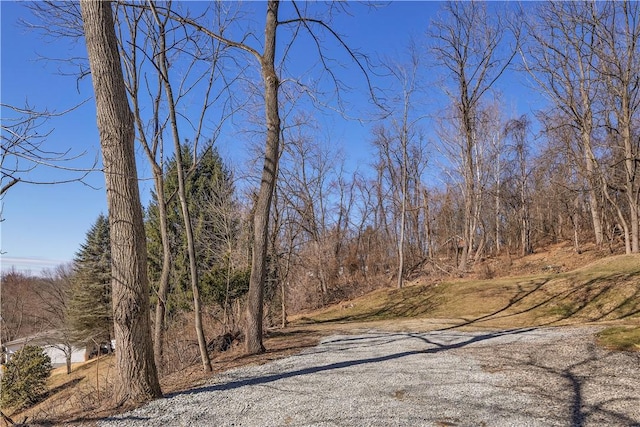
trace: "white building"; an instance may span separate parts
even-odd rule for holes
[[[45,353],[50,357],[52,366],[54,368],[66,365],[66,358],[64,350],[65,346],[56,337],[56,331],[47,331],[26,337],[3,343],[3,358],[0,362],[5,363],[9,360],[14,353],[19,350],[28,345],[34,345],[42,347]],[[72,347],[71,363],[75,363],[82,362],[86,360],[85,356],[86,348],[80,348]]]

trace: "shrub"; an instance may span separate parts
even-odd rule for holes
[[[46,383],[52,369],[50,357],[44,353],[43,349],[37,346],[28,345],[16,352],[6,364],[1,383],[1,400],[2,406],[7,406],[23,408],[33,404],[37,402],[39,397],[46,392]]]

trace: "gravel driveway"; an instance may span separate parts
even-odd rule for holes
[[[155,401],[142,408],[101,422],[105,426],[476,426],[640,426],[640,353],[612,353],[596,347],[593,338],[594,328],[534,328],[504,331],[467,333],[454,330],[423,333],[407,333],[371,331],[358,335],[336,336],[326,339],[319,345],[300,354],[259,366],[244,367],[218,375],[207,385]]]

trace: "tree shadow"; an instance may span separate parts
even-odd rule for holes
[[[620,354],[600,349],[592,343],[586,344],[584,350],[579,353],[578,360],[570,360],[566,363],[548,361],[545,355],[549,352],[557,352],[558,343],[536,345],[533,351],[526,353],[526,358],[522,360],[512,357],[497,356],[501,363],[507,360],[509,366],[516,368],[516,373],[528,372],[530,376],[516,377],[514,390],[522,389],[524,393],[530,394],[539,402],[549,401],[565,403],[561,406],[567,411],[567,417],[571,427],[583,427],[588,424],[593,425],[617,425],[633,427],[640,427],[640,419],[611,407],[619,403],[631,408],[640,408],[640,398],[634,390],[624,390],[624,386],[614,383],[601,368],[607,364],[620,365],[620,361],[607,360],[612,357],[627,358],[629,363],[621,363],[629,369],[627,380],[637,384],[640,380],[639,372],[632,367],[640,365],[640,355],[635,353]],[[557,380],[560,390],[554,385]],[[495,359],[494,352],[490,357]],[[561,395],[566,392],[566,397]]]
[[[393,334],[395,338],[368,345],[382,345],[405,339],[420,339],[427,345],[434,346],[429,348],[399,352],[386,355],[368,358],[351,360],[310,367],[279,373],[243,379],[220,384],[210,385],[167,395],[167,399],[177,395],[190,395],[216,391],[226,391],[249,386],[262,385],[284,379],[303,376],[328,371],[363,365],[372,364],[398,359],[410,356],[434,354],[444,351],[462,348],[480,342],[507,335],[517,335],[536,330],[536,328],[526,328],[492,332],[469,337],[465,340],[449,344],[442,344],[419,335],[399,333]],[[331,341],[332,344],[341,343],[370,342],[373,337],[346,337]],[[378,337],[388,337],[388,334],[382,334]]]
[[[490,320],[504,319],[529,313],[546,306],[555,301],[559,303],[566,300],[566,304],[561,304],[555,317],[547,321],[538,322],[535,326],[549,326],[573,319],[590,322],[595,322],[610,319],[621,319],[628,318],[640,313],[640,286],[636,289],[634,293],[612,305],[606,309],[596,303],[600,300],[605,299],[616,290],[616,284],[619,279],[629,278],[626,273],[605,278],[594,278],[570,289],[557,291],[549,288],[553,283],[551,278],[543,279],[530,290],[517,292],[503,307],[490,313],[437,330],[450,330]],[[534,303],[527,304],[528,297],[538,297],[542,293],[548,295]],[[570,280],[569,276],[564,280]]]
[[[516,371],[516,383],[509,390],[520,389],[534,401],[542,404],[558,402],[561,413],[555,414],[572,427],[582,427],[605,420],[598,425],[619,425],[640,427],[640,421],[615,406],[622,404],[627,407],[640,404],[640,398],[627,389],[625,393],[615,391],[618,385],[608,383],[607,372],[603,372],[598,367],[620,362],[606,360],[606,357],[628,357],[634,367],[640,363],[640,353],[621,356],[599,349],[592,343],[585,343],[585,349],[576,358],[571,354],[552,362],[546,359],[546,353],[555,352],[565,343],[552,342],[527,345],[520,351],[503,353],[490,344],[492,339],[513,336],[514,340],[500,343],[507,346],[519,342],[518,336],[542,330],[538,328],[523,328],[475,334],[460,333],[452,335],[448,332],[436,331],[428,333],[393,333],[375,332],[357,336],[340,336],[323,341],[322,345],[311,349],[303,355],[331,352],[342,349],[366,353],[368,347],[398,345],[403,341],[411,340],[414,348],[373,357],[357,357],[352,359],[232,380],[166,395],[166,399],[181,396],[196,396],[203,393],[228,391],[269,384],[282,380],[365,365],[373,365],[412,356],[431,355],[454,350],[462,350],[470,346],[486,351],[486,357],[501,366],[505,364]],[[116,417],[121,421],[145,421],[138,413]],[[590,388],[601,383],[606,385],[604,394],[594,395]],[[640,379],[637,372],[629,378],[632,382]],[[474,347],[481,342],[492,346]],[[524,374],[523,381],[517,374]],[[550,387],[548,379],[554,379]]]
[[[504,305],[486,314],[464,317],[461,321],[441,329],[449,330],[495,320],[501,320],[533,313],[534,319],[528,322],[537,326],[552,325],[574,320],[583,322],[592,321],[624,319],[640,314],[640,287],[635,287],[624,297],[616,292],[618,283],[631,280],[639,275],[635,273],[622,273],[588,279],[568,273],[560,275],[546,275],[518,284],[518,288]],[[391,291],[384,301],[380,302],[378,307],[368,309],[360,313],[348,314],[321,320],[302,318],[302,324],[324,324],[379,320],[390,320],[408,318],[427,317],[443,304],[442,295],[429,286],[415,286]]]
[[[548,303],[558,296],[553,295],[539,303],[521,311],[507,314],[501,316],[501,314],[506,312],[510,309],[522,302],[528,297],[533,295],[541,290],[550,280],[548,277],[537,282],[532,289],[526,291],[520,287],[518,292],[502,307],[488,314],[475,318],[466,321],[455,325],[438,329],[442,331],[451,330],[481,322],[485,320],[503,318],[513,316],[533,310]]]
[[[307,317],[300,318],[302,324],[324,324],[382,320],[422,316],[427,314],[432,310],[438,307],[440,300],[440,295],[422,287],[406,287],[401,289],[396,289],[390,290],[391,294],[386,296],[384,301],[379,308],[361,313],[357,314],[352,314],[320,320]],[[393,298],[396,292],[401,292],[403,297],[394,301]]]
[[[81,377],[75,378],[49,390],[44,397],[47,398],[65,390],[75,386],[76,385],[82,381],[85,377],[83,376]]]

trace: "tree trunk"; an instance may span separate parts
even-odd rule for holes
[[[597,192],[599,178],[599,174],[597,162],[591,146],[591,125],[585,127],[582,133],[582,142],[585,153],[585,166],[587,174],[587,178],[590,209],[596,245],[601,246],[604,241],[604,235],[601,216],[601,210]]]
[[[279,82],[275,70],[275,55],[277,22],[279,2],[274,0],[269,0],[267,8],[267,14],[265,26],[265,47],[261,62],[262,74],[265,94],[266,136],[266,145],[264,163],[259,191],[255,207],[254,220],[254,236],[251,271],[246,313],[245,334],[245,349],[247,354],[257,354],[265,351],[262,341],[263,322],[263,305],[264,283],[266,275],[266,263],[268,243],[268,228],[271,202],[275,185],[279,155],[280,121],[278,99]]]
[[[475,163],[474,148],[475,144],[474,131],[472,123],[473,119],[471,108],[468,106],[469,100],[465,99],[461,105],[460,110],[463,132],[465,141],[462,154],[464,167],[463,171],[465,183],[464,202],[464,223],[462,251],[460,258],[458,267],[461,272],[466,272],[468,264],[473,248],[475,233],[476,191],[475,184]],[[466,97],[466,81],[460,81],[460,92]]]
[[[71,374],[72,370],[72,351],[73,351],[72,347],[68,347],[65,352],[66,372],[67,375]]]
[[[433,233],[431,225],[431,217],[429,205],[429,200],[427,188],[423,188],[423,200],[424,218],[424,222],[427,244],[427,253],[429,261],[434,261],[434,250]]]
[[[156,366],[159,372],[163,364],[165,321],[171,266],[171,251],[168,233],[167,210],[164,185],[163,166],[163,151],[161,147],[159,162],[156,158],[158,145],[147,140],[146,133],[148,129],[143,122],[139,101],[138,65],[136,61],[137,47],[133,46],[130,56],[123,54],[125,63],[124,70],[128,71],[124,75],[130,79],[126,82],[132,104],[135,124],[138,132],[138,138],[149,160],[154,181],[154,185],[157,198],[157,204],[162,250],[162,268],[156,292],[157,298],[153,335],[153,346]],[[160,92],[153,99],[154,126],[156,134],[152,136],[152,140],[156,140],[160,125],[159,113],[161,101]],[[131,40],[136,39],[139,21],[125,18],[131,29]],[[161,91],[162,78],[158,74],[158,92]]]
[[[405,255],[404,247],[405,235],[406,221],[407,201],[407,172],[408,164],[407,141],[408,136],[406,128],[405,128],[401,137],[402,149],[402,155],[403,157],[401,171],[401,197],[400,228],[398,242],[398,269],[397,286],[400,290],[403,286]],[[405,123],[406,121],[406,113],[405,115]]]
[[[574,207],[572,215],[571,214],[571,219],[573,227],[573,233],[574,249],[577,254],[581,254],[579,239],[579,223],[578,219],[579,205],[579,199],[577,196],[574,202]]]
[[[128,102],[118,51],[110,1],[81,0],[81,7],[88,57],[92,75],[105,176],[109,217],[112,260],[112,296],[116,350],[116,377],[115,400],[118,405],[132,404],[162,396],[158,380],[151,341],[149,298],[149,287],[147,273],[146,240],[138,184],[134,146],[135,135],[133,118]]]
[[[614,208],[616,212],[621,225],[623,229],[625,246],[625,253],[628,254],[632,253],[631,240],[629,225],[622,210],[617,201],[612,198],[607,187],[607,184],[603,182],[603,192],[605,196],[610,203]]]
[[[639,199],[638,197],[640,189],[636,183],[637,179],[637,150],[634,146],[632,135],[632,127],[631,120],[627,120],[632,117],[627,97],[622,97],[622,114],[619,120],[621,129],[621,136],[623,141],[625,157],[625,193],[628,205],[631,229],[629,236],[625,233],[625,238],[626,254],[640,252],[640,246]],[[626,241],[630,238],[630,242]]]
[[[182,153],[178,129],[177,114],[175,108],[175,99],[173,93],[172,87],[169,81],[168,68],[168,60],[166,56],[166,39],[164,25],[160,29],[160,58],[159,65],[162,76],[163,84],[167,99],[174,146],[178,179],[178,193],[187,239],[187,248],[190,271],[190,278],[194,303],[194,323],[203,369],[208,372],[212,372],[212,367],[208,352],[203,328],[202,319],[201,299],[199,293],[199,279],[194,237],[191,217],[188,206],[185,186],[186,180],[183,163]]]
[[[287,326],[287,322],[286,300],[286,282],[282,280],[281,287],[281,327],[284,328]]]
[[[155,308],[154,351],[156,366],[159,370],[162,365],[166,307],[169,290],[169,280],[171,265],[171,256],[167,224],[167,215],[166,202],[164,192],[164,180],[161,169],[154,167],[154,176],[158,207],[158,212],[160,223],[160,229],[163,252],[163,258],[162,269],[157,294],[158,301]]]
[[[202,365],[204,370],[208,372],[212,372],[212,367],[208,353],[206,341],[203,330],[201,301],[199,293],[199,279],[195,247],[195,243],[193,235],[192,223],[186,199],[185,178],[182,163],[182,157],[180,154],[180,144],[178,143],[176,149],[176,159],[178,175],[178,192],[187,239],[187,247],[190,270],[190,277],[193,295],[194,305],[194,316],[195,330],[198,342]]]

